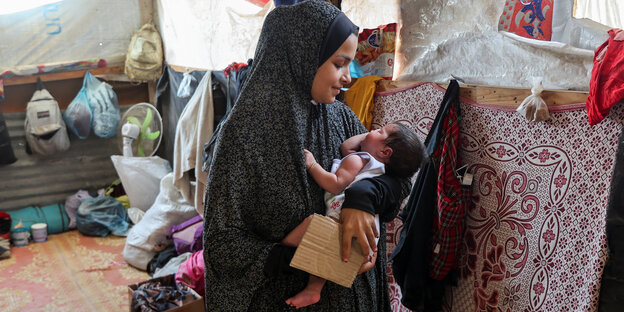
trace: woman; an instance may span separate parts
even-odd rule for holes
[[[215,153],[207,183],[204,236],[204,250],[206,281],[205,305],[207,311],[279,311],[291,309],[284,301],[306,286],[308,274],[287,267],[291,251],[278,243],[310,214],[324,212],[323,191],[306,172],[303,149],[311,151],[321,166],[328,170],[333,158],[340,158],[339,144],[348,138],[366,131],[353,112],[342,103],[333,103],[342,86],[350,81],[348,67],[355,54],[357,28],[334,6],[323,1],[311,0],[294,5],[277,7],[266,18],[249,75],[238,99],[216,142]],[[360,269],[367,272],[358,276],[351,289],[328,282],[319,302],[305,309],[311,311],[383,311],[389,309],[384,263],[373,258]],[[374,243],[374,216],[364,211],[344,208],[341,216],[345,229],[343,254],[347,254],[351,237],[357,237],[365,254],[377,248]],[[380,243],[379,251],[385,253],[385,244]]]

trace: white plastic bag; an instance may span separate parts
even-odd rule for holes
[[[540,80],[539,79],[531,90],[532,94],[525,98],[518,108],[516,110],[528,120],[537,122],[546,120],[550,118],[548,108],[544,100],[542,99],[541,94],[544,89]]]
[[[183,73],[183,78],[180,83],[177,93],[177,96],[181,98],[186,98],[192,95],[194,90],[192,84],[197,82],[195,77],[193,77],[188,71]]]
[[[168,161],[157,156],[145,157],[126,157],[118,155],[112,155],[111,159],[119,177],[130,202],[130,206],[138,208],[144,211],[148,210],[155,200],[160,190],[160,180],[167,174],[172,171],[171,167]]]
[[[169,173],[162,178],[160,185],[160,191],[154,203],[145,213],[139,222],[131,228],[127,235],[126,242],[123,252],[124,259],[131,265],[142,270],[146,270],[149,262],[157,253],[172,243],[172,239],[167,239],[167,234],[170,226],[181,223],[196,216],[197,212],[193,204],[185,200],[179,190],[173,186],[173,173]]]

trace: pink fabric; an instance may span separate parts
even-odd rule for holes
[[[205,291],[204,268],[204,263],[203,250],[195,252],[185,262],[181,264],[176,274],[176,282],[184,284],[190,287],[203,297]]]
[[[597,309],[600,281],[607,254],[605,230],[605,214],[619,133],[622,129],[624,110],[622,105],[614,107],[606,120],[590,128],[585,110],[574,104],[569,110],[551,111],[551,120],[537,123],[527,121],[518,113],[488,108],[462,100],[460,130],[462,145],[461,158],[474,175],[472,190],[474,206],[466,215],[466,232],[461,249],[459,285],[446,290],[444,311],[482,311],[489,310],[516,311],[589,311]],[[400,92],[376,96],[372,129],[394,120],[403,120],[413,126],[423,141],[433,121],[443,96],[443,91],[433,84],[422,84]],[[387,232],[388,255],[392,252],[399,238],[403,222],[398,218],[386,224]],[[388,264],[391,302],[394,311],[409,311],[399,303],[401,294]]]

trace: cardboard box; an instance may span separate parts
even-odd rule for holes
[[[190,287],[186,287],[194,297],[194,299],[186,303],[182,306],[171,309],[165,311],[167,312],[204,312],[204,301],[203,297],[198,294],[192,289]],[[129,298],[130,302],[129,309],[132,312],[132,300],[133,292],[141,285],[145,283],[150,282],[160,281],[162,285],[170,286],[174,286],[176,282],[175,279],[175,274],[169,275],[144,281],[134,284],[128,285]]]
[[[346,263],[342,261],[341,252],[341,246],[342,228],[340,224],[328,217],[315,214],[312,219],[308,228],[291,261],[290,266],[296,268],[346,287],[350,288],[356,276],[357,272],[365,260],[361,253],[361,248],[357,242],[353,240],[349,262]]]

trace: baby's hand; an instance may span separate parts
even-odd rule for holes
[[[316,162],[316,161],[312,153],[306,149],[304,149],[305,161],[305,165],[307,170],[309,170]]]

